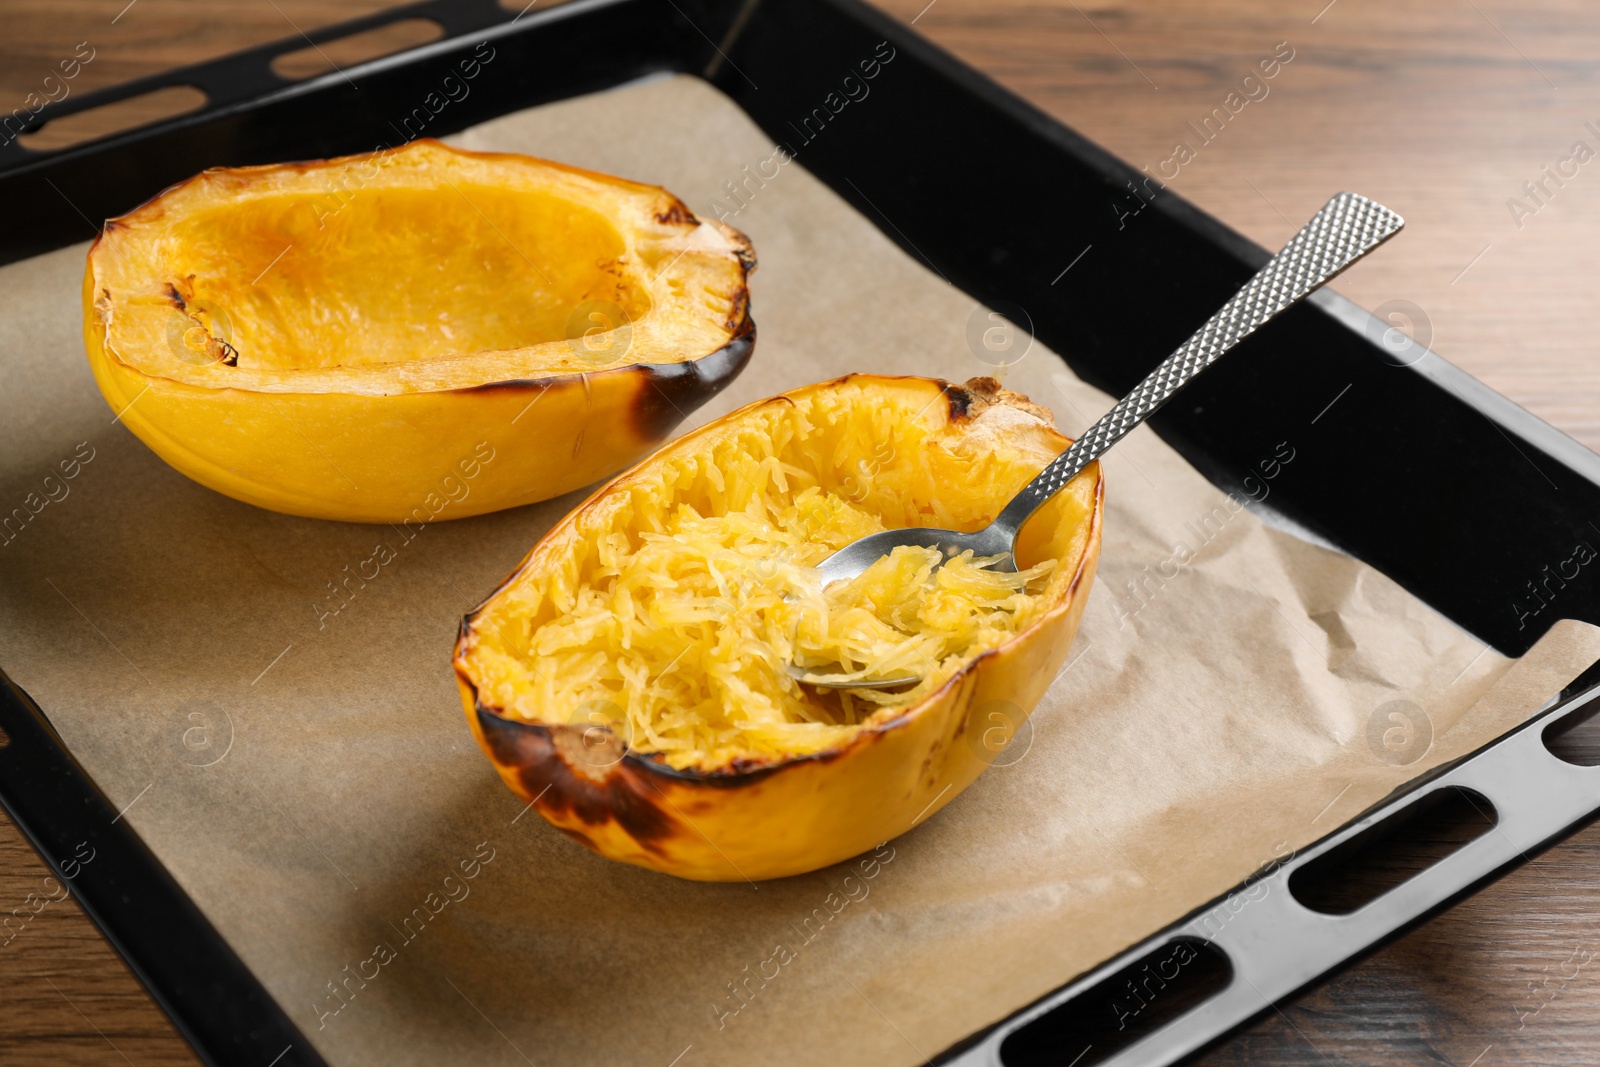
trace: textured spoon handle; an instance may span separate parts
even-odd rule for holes
[[[1045,501],[1094,460],[1152,414],[1199,373],[1249,334],[1399,231],[1405,221],[1394,212],[1360,195],[1344,192],[1334,197],[1228,302],[1117,405],[1050,464],[1009,503],[994,524],[1013,533]]]

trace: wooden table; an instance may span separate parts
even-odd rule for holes
[[[1137,166],[1158,167],[1255,64],[1286,42],[1294,58],[1171,182],[1183,195],[1269,247],[1276,247],[1333,192],[1346,187],[1371,195],[1408,217],[1408,234],[1343,277],[1338,287],[1368,308],[1382,308],[1449,359],[1588,445],[1600,449],[1600,368],[1591,356],[1600,332],[1600,160],[1557,184],[1544,178],[1581,140],[1600,151],[1600,63],[1600,6],[1584,0],[1099,0],[881,0],[891,13]],[[1577,963],[1600,952],[1600,829],[1590,828],[1328,983],[1270,1014],[1202,1058],[1205,1064],[1439,1063],[1465,1067],[1600,1063],[1600,964]],[[0,52],[0,101],[9,110],[86,41],[95,54],[70,85],[74,93],[268,41],[388,6],[377,0],[9,0]],[[188,1065],[196,1060],[73,902],[52,903],[0,952],[0,1064]],[[8,822],[0,819],[0,911],[43,889],[47,871]],[[354,58],[334,45],[324,47],[335,63]],[[1536,200],[1523,185],[1545,180]]]

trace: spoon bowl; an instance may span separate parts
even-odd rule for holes
[[[973,534],[934,528],[914,527],[882,531],[859,539],[834,553],[816,567],[824,586],[856,577],[878,560],[899,547],[918,547],[939,549],[946,561],[970,549],[976,557],[999,557],[990,569],[1012,573],[1018,570],[1013,556],[1014,532],[995,523]]]

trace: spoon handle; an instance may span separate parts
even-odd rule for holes
[[[1398,232],[1405,222],[1398,214],[1363,196],[1343,191],[1330,200],[1246,285],[1132,391],[1017,494],[993,524],[1012,536],[1039,506],[1111,446],[1144,421],[1192,379],[1256,329]]]

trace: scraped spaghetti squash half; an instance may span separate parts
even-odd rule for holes
[[[667,190],[527,156],[474,152],[420,139],[398,148],[326,160],[206,170],[107,224],[88,254],[82,292],[85,351],[95,379],[115,417],[172,467],[202,485],[257,506],[318,519],[421,525],[549,499],[613,475],[659,444],[681,420],[731,382],[750,360],[756,338],[748,285],[756,256],[745,236],[715,220],[701,220]]]
[[[960,388],[932,380],[851,376],[754,404],[675,442],[607,486],[550,532],[512,577],[463,624],[455,665],[473,727],[506,780],[554,822],[603,852],[698,878],[722,875],[680,869],[661,854],[655,826],[637,822],[643,804],[669,824],[680,821],[666,792],[694,782],[712,786],[719,810],[735,802],[744,779],[770,797],[774,781],[853,776],[869,775],[887,736],[911,740],[912,762],[864,789],[905,782],[891,802],[854,818],[891,828],[909,800],[943,803],[994,757],[983,740],[961,739],[980,701],[1016,729],[1052,677],[1077,626],[1098,549],[1100,475],[1093,467],[1029,521],[1018,547],[1019,572],[1001,572],[967,554],[938,568],[934,550],[901,548],[853,580],[822,587],[813,566],[845,544],[882,529],[925,525],[973,531],[989,523],[1014,493],[1070,442],[1051,427],[1049,413],[984,378]],[[786,670],[789,663],[861,679],[913,674],[922,681],[899,690],[823,689],[799,682]],[[808,837],[803,864],[833,853]],[[715,867],[725,875],[738,865],[730,852]],[[607,824],[629,842],[609,849]],[[707,814],[703,796],[688,808]]]

